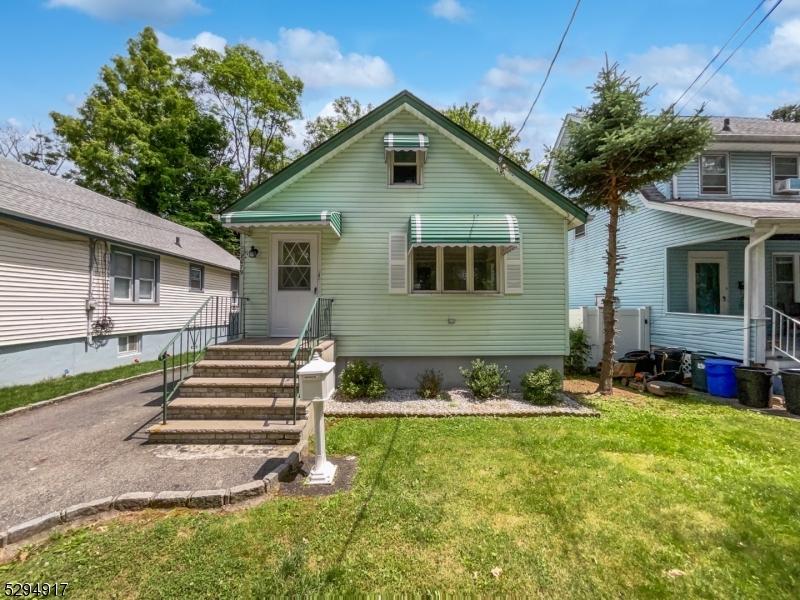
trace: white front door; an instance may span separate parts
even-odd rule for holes
[[[318,280],[318,239],[316,235],[288,234],[273,234],[270,265],[270,301],[269,306],[271,335],[277,337],[297,337],[300,333],[317,294]]]

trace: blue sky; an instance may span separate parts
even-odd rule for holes
[[[98,69],[113,55],[124,52],[126,41],[147,24],[157,28],[163,47],[174,55],[186,54],[195,43],[221,49],[225,43],[247,42],[260,49],[268,59],[278,59],[307,83],[302,102],[306,119],[324,112],[332,98],[344,94],[377,104],[406,87],[436,107],[464,101],[480,101],[483,112],[491,119],[521,123],[572,8],[573,1],[408,0],[404,3],[252,0],[25,0],[2,2],[0,13],[4,25],[0,45],[0,124],[11,123],[24,129],[36,123],[49,128],[49,110],[71,112],[97,78]],[[564,113],[588,102],[588,89],[606,55],[649,84],[658,84],[651,97],[652,108],[664,107],[680,93],[756,4],[756,0],[583,0],[553,75],[522,138],[541,157],[542,146],[553,141]],[[707,113],[762,116],[780,103],[800,102],[800,0],[786,0],[691,104],[707,103]],[[767,0],[751,23],[760,19],[776,0]]]

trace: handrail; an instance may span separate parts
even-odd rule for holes
[[[298,391],[298,361],[306,362],[310,358],[311,350],[324,340],[332,339],[332,310],[333,298],[316,297],[289,359],[293,369],[294,390],[293,405],[293,423],[296,423]]]
[[[772,349],[800,363],[800,356],[798,356],[797,345],[798,329],[800,329],[800,320],[790,316],[783,312],[771,306],[767,305],[764,307],[771,312],[771,345]]]
[[[158,357],[162,364],[163,379],[162,410],[162,424],[166,423],[168,405],[175,395],[180,385],[189,375],[193,367],[203,356],[208,346],[244,336],[245,306],[245,298],[236,298],[227,296],[209,296],[166,344]]]

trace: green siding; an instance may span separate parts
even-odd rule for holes
[[[427,124],[404,110],[266,201],[252,203],[252,210],[289,211],[337,210],[343,213],[344,229],[340,239],[329,230],[322,231],[320,294],[334,298],[334,328],[339,356],[556,355],[566,354],[567,309],[565,249],[566,221],[542,201],[536,199]],[[388,234],[406,232],[410,214],[423,213],[497,213],[517,216],[523,247],[524,293],[520,295],[390,295],[388,288]],[[389,188],[382,140],[386,131],[422,131],[430,137],[430,147],[423,173],[423,187]],[[249,297],[247,333],[265,335],[268,331],[267,290],[269,231],[255,229],[253,237],[242,240],[246,248],[253,244],[262,250],[257,259],[248,259],[244,265],[245,296]]]

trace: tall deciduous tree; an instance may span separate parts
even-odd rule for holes
[[[373,108],[371,104],[363,105],[357,100],[346,95],[335,99],[332,104],[333,115],[319,116],[313,120],[306,123],[306,138],[304,142],[305,150],[309,151],[365,115]]]
[[[34,126],[27,132],[12,124],[0,128],[0,156],[14,160],[26,165],[31,166],[52,175],[59,175],[64,168],[66,160],[65,150],[63,142],[52,133],[43,131],[40,127]]]
[[[769,114],[769,119],[779,121],[800,123],[800,104],[789,104],[782,106],[775,109]]]
[[[612,366],[616,320],[614,300],[620,263],[617,241],[620,215],[630,209],[629,197],[644,186],[669,179],[709,144],[712,133],[708,121],[697,113],[689,117],[677,117],[671,107],[657,115],[647,114],[644,102],[651,89],[641,89],[638,79],[631,79],[615,65],[605,65],[591,89],[594,102],[580,111],[581,117],[569,123],[565,144],[553,151],[557,181],[562,190],[584,208],[605,210],[609,213],[606,280],[603,308],[604,337],[602,366],[598,391],[607,394],[612,392]]]
[[[236,246],[235,236],[215,222],[211,215],[232,202],[238,192],[237,176],[226,163],[225,154],[228,138],[224,127],[212,117],[199,111],[172,59],[159,48],[155,31],[146,27],[136,38],[129,40],[127,55],[114,57],[111,63],[102,67],[99,78],[75,116],[51,112],[57,134],[65,141],[68,159],[77,167],[77,183],[108,196],[132,200],[140,208],[198,229],[229,249]]]
[[[479,102],[451,106],[441,111],[446,116],[486,143],[494,148],[524,168],[529,169],[531,161],[530,151],[519,147],[520,139],[516,134],[514,126],[505,121],[498,125],[493,124],[486,117],[479,115]]]
[[[193,89],[198,103],[206,112],[219,120],[229,132],[230,140],[226,153],[239,175],[240,190],[243,194],[270,176],[285,165],[289,157],[284,138],[292,133],[290,121],[301,117],[300,98],[304,86],[300,79],[289,75],[278,62],[266,62],[258,51],[247,45],[226,46],[223,52],[198,47],[190,57],[179,60],[179,65]]]

